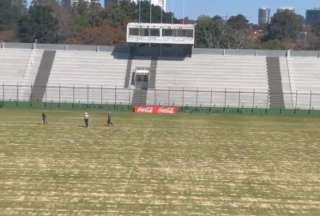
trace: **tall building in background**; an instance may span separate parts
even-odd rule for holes
[[[271,17],[271,9],[269,8],[260,8],[258,12],[258,23],[260,26],[265,25],[270,23]]]
[[[306,23],[311,25],[316,24],[320,24],[320,8],[318,9],[310,9],[306,11]]]

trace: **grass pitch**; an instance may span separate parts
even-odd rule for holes
[[[175,116],[138,115],[129,113],[113,113],[115,127],[105,128],[106,115],[102,113],[91,113],[91,126],[87,129],[82,127],[82,112],[72,112],[52,111],[48,112],[49,125],[43,127],[40,123],[40,111],[2,110],[0,112],[0,215],[172,215],[306,215],[320,215],[320,119],[299,117],[269,117],[234,115],[179,114]]]

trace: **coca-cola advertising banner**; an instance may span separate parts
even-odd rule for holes
[[[177,113],[177,109],[176,107],[172,107],[156,106],[136,106],[133,108],[133,112],[138,113],[144,113],[161,114],[171,114],[169,115],[175,114]]]

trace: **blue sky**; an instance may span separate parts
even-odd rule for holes
[[[203,14],[214,16],[212,15],[228,16],[235,15],[240,13],[245,15],[250,21],[256,23],[257,21],[258,7],[266,7],[271,8],[273,12],[280,7],[294,7],[298,14],[305,15],[305,10],[316,7],[320,7],[320,0],[168,0],[168,7],[170,10],[174,10],[179,17],[182,17],[182,13],[186,15],[193,18]],[[184,4],[184,10],[180,8]]]
[[[251,22],[256,23],[257,21],[257,13],[259,7],[267,7],[271,8],[273,12],[280,7],[294,7],[298,14],[305,15],[305,10],[311,8],[320,7],[320,0],[167,0],[167,4],[168,10],[175,12],[178,17],[188,16],[192,18],[196,18],[200,15],[206,15],[215,16],[213,15],[228,16],[235,15],[240,13],[246,16]],[[105,0],[99,0],[103,3]]]

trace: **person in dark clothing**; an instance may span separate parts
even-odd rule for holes
[[[107,112],[107,126],[109,127],[113,126],[111,113],[109,112]]]
[[[44,125],[48,124],[47,116],[43,111],[42,116],[42,124]]]
[[[84,119],[85,127],[88,128],[89,126],[89,115],[86,111],[84,114]]]

